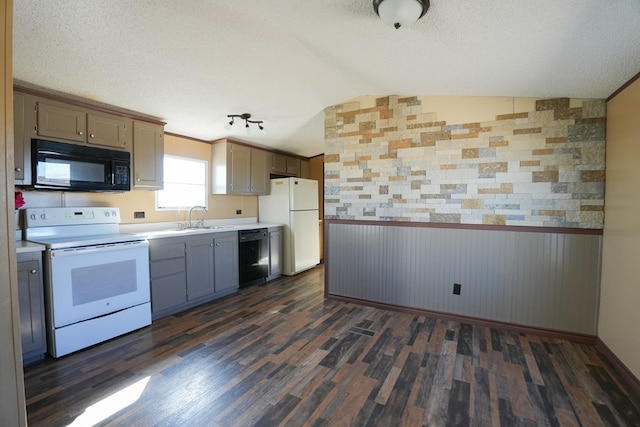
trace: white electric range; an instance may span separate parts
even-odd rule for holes
[[[25,239],[46,246],[43,257],[46,306],[48,351],[53,357],[59,357],[151,324],[151,312],[149,278],[148,242],[139,236],[119,232],[120,214],[118,207],[73,207],[69,208],[29,208],[25,210]]]

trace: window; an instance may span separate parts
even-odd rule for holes
[[[207,176],[208,162],[203,160],[166,155],[164,157],[164,189],[156,192],[156,209],[161,210],[179,210],[188,208],[192,206],[199,205],[207,207],[208,196]]]

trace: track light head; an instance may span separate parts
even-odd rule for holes
[[[225,130],[230,130],[234,123],[235,117],[245,121],[245,127],[248,135],[250,132],[250,124],[257,124],[259,129],[264,132],[264,126],[262,125],[263,121],[261,120],[250,120],[252,116],[250,113],[245,113],[241,114],[230,114],[226,116],[231,119],[229,123],[225,126]]]

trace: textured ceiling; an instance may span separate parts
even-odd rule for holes
[[[605,98],[640,71],[640,0],[432,0],[428,14],[412,27],[396,30],[385,25],[374,13],[371,0],[189,0],[15,0],[14,5],[14,77],[18,80],[156,116],[166,121],[166,131],[206,140],[230,137],[308,156],[323,153],[323,108],[363,95],[440,95]],[[268,133],[246,135],[243,127],[226,132],[226,115],[248,112],[263,122]]]

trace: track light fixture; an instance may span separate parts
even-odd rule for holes
[[[245,120],[245,126],[247,133],[250,133],[250,124],[257,124],[259,129],[264,132],[263,121],[261,120],[251,120],[251,114],[247,113],[241,114],[230,114],[226,116],[231,119],[225,127],[228,131],[234,124],[236,118],[240,120]]]
[[[375,11],[385,23],[397,29],[413,24],[419,19],[424,16],[429,8],[430,4],[430,0],[373,0],[373,6]]]

